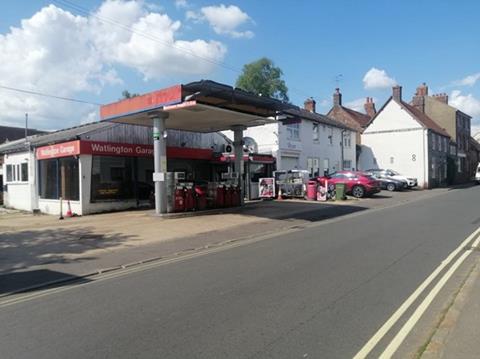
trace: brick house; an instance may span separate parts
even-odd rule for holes
[[[361,144],[361,134],[370,121],[376,114],[375,104],[372,98],[367,97],[364,106],[365,114],[343,106],[342,101],[342,95],[339,88],[336,89],[333,95],[333,105],[327,114],[327,116],[356,130],[357,132],[357,145]]]
[[[411,105],[428,116],[447,132],[451,138],[451,152],[450,154],[456,165],[456,170],[454,176],[454,182],[459,183],[468,181],[472,176],[471,169],[472,165],[469,163],[476,160],[469,158],[469,149],[471,136],[470,131],[471,116],[448,104],[448,95],[444,93],[431,96],[428,93],[428,86],[424,83],[417,87],[416,92],[411,101]]]

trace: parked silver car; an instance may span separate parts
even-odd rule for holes
[[[367,172],[383,177],[394,178],[392,179],[406,181],[409,188],[416,187],[418,184],[417,178],[415,178],[404,176],[397,172],[393,170],[389,169],[370,169],[365,172]]]

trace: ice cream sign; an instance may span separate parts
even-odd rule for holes
[[[78,141],[73,141],[52,145],[40,147],[36,149],[36,155],[37,159],[41,160],[42,159],[46,159],[64,157],[72,156],[80,154],[80,141],[76,140]]]

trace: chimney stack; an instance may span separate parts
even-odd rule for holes
[[[402,100],[402,87],[398,85],[394,85],[392,89],[392,95],[393,99],[397,101],[397,102],[401,102]]]
[[[342,95],[339,88],[336,88],[333,97],[333,102],[334,106],[342,106]]]
[[[416,92],[413,98],[412,99],[412,105],[416,108],[423,113],[425,112],[425,97],[428,96],[428,87],[425,82],[419,86],[417,87]]]
[[[316,101],[312,98],[311,97],[306,100],[305,99],[304,105],[304,109],[312,113],[315,113],[316,111]]]
[[[376,112],[375,103],[373,102],[373,98],[369,97],[366,98],[366,103],[364,104],[364,108],[366,112],[367,115],[371,118],[372,118],[375,116]]]
[[[428,87],[424,81],[420,86],[417,87],[416,92],[416,96],[428,96]]]
[[[442,93],[438,94],[434,94],[433,97],[435,99],[438,101],[448,105],[448,95],[445,93]]]

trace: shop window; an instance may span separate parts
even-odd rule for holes
[[[24,182],[28,182],[28,163],[22,163],[21,166],[21,181]]]
[[[250,178],[251,182],[258,183],[260,178],[262,178],[269,177],[268,172],[267,164],[255,163],[250,163]]]
[[[28,182],[28,163],[23,163],[19,164],[11,165],[6,165],[6,182]]]
[[[131,199],[135,198],[134,163],[135,158],[131,157],[93,156],[92,163],[91,194],[92,201],[117,200]]]
[[[319,176],[319,159],[317,158],[307,158],[307,170],[309,171],[310,177],[314,177]]]
[[[13,165],[7,165],[6,168],[6,182],[12,182],[13,180]]]
[[[79,201],[79,169],[78,158],[70,157],[64,157],[66,158],[43,160],[39,161],[40,185],[40,198],[47,199],[57,199],[61,198],[68,200]]]

